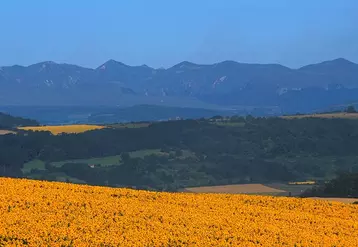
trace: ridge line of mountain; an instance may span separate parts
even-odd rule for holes
[[[317,109],[323,109],[331,105],[344,104],[358,100],[358,65],[342,58],[304,66],[295,70],[278,64],[256,64],[240,63],[233,61],[225,61],[209,65],[201,65],[185,61],[177,64],[167,69],[154,69],[145,65],[139,66],[130,66],[114,60],[110,60],[95,69],[91,69],[69,64],[58,64],[48,61],[27,66],[12,66],[0,68],[0,105],[64,105],[121,105],[152,104],[186,106],[224,106],[253,109],[259,107],[278,106],[285,111],[299,112]]]
[[[287,66],[277,63],[252,63],[240,62],[232,60],[224,60],[220,62],[208,64],[195,63],[187,61],[183,61],[176,64],[167,68],[159,67],[161,68],[156,68],[149,66],[145,64],[139,65],[129,65],[119,61],[112,59],[110,59],[96,68],[92,68],[71,63],[60,63],[49,60],[31,64],[27,66],[17,64],[0,66],[0,69],[5,68],[13,67],[28,68],[34,66],[40,66],[44,64],[49,64],[69,66],[74,66],[85,69],[92,70],[99,70],[103,66],[110,64],[120,65],[126,67],[143,67],[148,68],[154,70],[167,70],[176,68],[180,68],[180,66],[216,66],[219,64],[229,63],[236,64],[245,65],[268,66],[275,66],[273,65],[280,66],[292,70],[298,70],[303,69],[307,67],[312,66],[323,64],[334,63],[343,63],[347,64],[358,65],[358,64],[347,59],[343,58],[338,58],[330,60],[325,60],[321,62],[313,63],[296,68],[291,68]]]

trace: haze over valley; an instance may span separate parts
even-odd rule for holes
[[[209,116],[205,111],[211,110],[213,114],[217,113],[225,115],[239,114],[268,115],[293,114],[298,112],[309,113],[328,110],[337,106],[351,104],[357,102],[358,84],[358,65],[343,58],[333,60],[305,66],[298,69],[293,69],[277,64],[249,64],[227,61],[209,65],[201,65],[188,62],[183,62],[166,69],[156,69],[146,66],[129,66],[120,62],[110,60],[94,69],[86,68],[74,65],[51,62],[43,62],[25,67],[17,65],[11,66],[4,66],[0,68],[0,108],[10,113],[16,114],[16,109],[27,106],[32,106],[39,111],[41,107],[55,107],[59,108],[69,106],[75,110],[68,115],[98,114],[98,106],[106,107],[107,114],[116,114],[119,108],[123,108],[139,105],[153,105],[171,107],[198,108],[203,112],[194,116],[201,117]],[[156,120],[162,119],[161,115],[151,118],[133,113],[133,118],[121,119],[111,119],[116,121],[135,120]],[[191,116],[178,112],[174,117],[186,117]],[[89,110],[77,113],[75,107]],[[35,115],[21,115],[27,117],[35,117]],[[175,108],[170,109],[175,113]],[[62,121],[67,122],[64,117]]]

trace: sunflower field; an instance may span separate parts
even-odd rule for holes
[[[149,246],[246,246],[358,246],[358,205],[308,199],[262,196],[217,194],[170,193],[101,187],[54,182],[49,182],[20,179],[0,178],[0,246]]]

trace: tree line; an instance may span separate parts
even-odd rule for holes
[[[47,165],[45,171],[33,171],[46,179],[59,172],[92,184],[118,186],[133,186],[161,190],[175,190],[189,186],[213,185],[234,183],[275,182],[302,180],[312,178],[324,179],[331,178],[338,172],[350,171],[358,172],[357,158],[358,148],[358,121],[347,119],[321,119],[317,118],[297,119],[240,117],[236,116],[226,119],[218,117],[208,119],[171,121],[151,123],[148,127],[136,128],[111,128],[91,131],[79,134],[66,134],[55,136],[47,132],[21,132],[15,135],[0,136],[0,176],[24,176],[21,170],[26,162],[36,159],[44,161]],[[118,165],[103,167],[99,166],[92,168],[85,164],[66,164],[61,167],[52,167],[51,162],[85,158],[113,156],[120,153],[123,157]],[[126,156],[129,152],[147,149],[160,149],[169,155],[161,156],[154,154],[139,158]],[[190,151],[193,155],[189,157],[183,157],[178,154],[184,150]]]

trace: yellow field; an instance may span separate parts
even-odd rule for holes
[[[63,133],[80,133],[91,130],[100,129],[105,128],[105,126],[93,125],[64,125],[62,126],[46,126],[26,127],[20,127],[18,128],[23,130],[42,131],[49,131],[53,134],[57,135]]]
[[[287,184],[292,185],[314,185],[317,183],[314,181],[299,181],[297,182],[290,182]]]
[[[339,118],[354,119],[358,119],[358,113],[346,113],[342,112],[344,113],[332,113],[316,114],[298,115],[286,116],[282,116],[282,118],[287,119],[293,119],[310,118],[325,118],[330,119]]]
[[[0,178],[0,246],[166,246],[246,246],[358,246],[358,206],[349,204],[306,199],[241,195],[180,193],[161,193],[70,184],[62,183]]]

